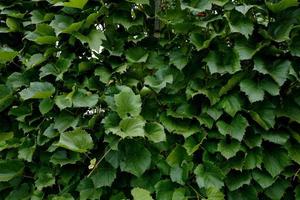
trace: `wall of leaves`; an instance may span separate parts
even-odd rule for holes
[[[300,199],[300,83],[300,8],[297,0],[95,0],[0,0],[0,200],[37,200],[41,199],[58,200],[119,200],[123,199],[146,200],[186,200],[191,199],[222,200],[257,200]]]

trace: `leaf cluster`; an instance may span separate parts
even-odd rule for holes
[[[253,200],[257,199],[276,200],[300,200],[300,83],[300,8],[298,0],[78,0],[0,0],[0,199],[9,200],[76,200],[120,199],[149,200],[182,200],[195,199],[218,200]]]

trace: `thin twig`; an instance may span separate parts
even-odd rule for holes
[[[295,180],[298,175],[300,171],[300,167],[296,172],[293,177],[293,181],[295,181]]]
[[[194,187],[189,184],[188,185],[194,192],[196,194],[197,200],[200,200],[202,197],[203,196],[199,193],[198,192]]]
[[[26,175],[23,175],[24,178],[34,179],[34,177]]]
[[[95,165],[94,167],[87,176],[88,177],[90,177],[97,168],[102,161],[106,156],[112,149],[113,148],[109,148],[103,155]]]
[[[155,0],[155,14],[154,29],[154,37],[159,38],[160,36],[160,22],[158,18],[158,13],[160,12],[161,6],[161,0]]]
[[[91,161],[91,157],[89,157],[87,153],[84,153],[86,157],[90,159]]]

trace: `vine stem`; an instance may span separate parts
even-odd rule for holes
[[[102,161],[106,156],[112,149],[113,148],[109,148],[98,161],[95,165],[94,167],[87,176],[88,177],[90,177],[97,168]]]
[[[198,192],[192,185],[188,184],[189,187],[193,190],[196,195],[197,200],[200,200],[202,197],[203,196],[199,193]]]
[[[86,153],[84,153],[87,158],[91,160],[91,157]]]
[[[155,14],[154,29],[154,37],[159,38],[160,36],[160,22],[158,18],[158,14],[161,8],[161,0],[155,0]]]
[[[293,177],[293,182],[295,180],[298,175],[300,171],[300,167],[296,172]]]
[[[34,177],[26,175],[23,175],[24,178],[34,179]]]

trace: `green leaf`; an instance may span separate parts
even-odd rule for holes
[[[54,86],[50,83],[46,82],[31,82],[29,88],[24,89],[20,92],[19,93],[21,97],[23,100],[32,99],[43,99],[51,97],[55,90]]]
[[[136,4],[144,4],[149,5],[149,0],[130,0],[130,2],[132,2]],[[145,198],[145,200],[146,200],[146,199]]]
[[[102,194],[102,190],[98,188],[95,188],[93,183],[91,179],[87,178],[86,179],[82,179],[79,184],[76,190],[80,193],[80,200],[96,200],[100,198]]]
[[[63,78],[64,73],[67,72],[67,71],[69,68],[71,66],[74,55],[75,54],[71,54],[67,57],[61,57],[57,60],[55,64],[47,64],[44,66],[40,68],[40,78],[47,77],[45,76],[52,75],[56,77],[56,80],[62,80]]]
[[[299,155],[300,149],[300,144],[296,143],[298,144],[289,143],[287,146],[288,154],[291,159],[297,163],[300,164],[300,153]]]
[[[165,128],[170,132],[172,132],[183,136],[186,138],[200,131],[198,124],[193,124],[192,121],[188,120],[175,119],[175,118],[168,117],[164,114],[163,113],[160,117],[160,121]]]
[[[186,150],[188,155],[191,155],[198,150],[200,146],[203,142],[207,135],[208,134],[204,131],[201,131],[203,132],[199,132],[201,133],[194,136],[191,136],[185,139],[185,142],[183,146]]]
[[[169,180],[162,180],[155,184],[156,198],[158,200],[172,200],[172,196],[174,192],[175,188],[174,184]]]
[[[10,194],[6,196],[5,200],[14,200],[18,199],[23,200],[29,199],[31,197],[31,193],[29,185],[26,183],[24,183],[20,185],[19,184],[17,189],[13,190],[9,193]]]
[[[268,33],[262,31],[262,34],[266,34],[266,37],[272,39],[277,42],[284,42],[290,40],[290,34],[291,32],[294,27],[293,21],[288,19],[285,21],[288,23],[282,23],[279,21],[271,23],[269,23],[269,26]]]
[[[270,0],[265,0],[266,2],[267,7],[273,12],[276,13],[280,12],[290,7],[298,6],[298,1],[296,0],[283,0],[275,1],[273,4],[272,0],[270,3]]]
[[[87,36],[87,41],[90,48],[92,50],[98,53],[100,53],[101,48],[102,46],[102,40],[106,39],[105,38],[104,32],[102,31],[96,30],[92,30]]]
[[[1,132],[0,135],[0,141],[2,141],[2,142],[13,138],[14,137],[14,133],[12,132]]]
[[[68,107],[72,107],[72,100],[70,98],[69,99],[67,95],[58,95],[60,96],[56,96],[55,99],[55,104],[60,108],[58,109],[62,110]]]
[[[30,144],[30,141],[28,145],[25,141],[19,148],[18,153],[18,158],[20,159],[27,160],[25,161],[31,162],[32,160],[33,155],[36,149],[36,146],[32,144]]]
[[[24,163],[18,160],[0,160],[0,182],[5,182],[10,180],[14,178],[15,177],[20,176],[23,172],[24,167]]]
[[[56,195],[54,196],[55,195],[50,195],[50,196],[49,200],[74,200],[73,196],[69,193],[65,193],[60,195]]]
[[[88,1],[89,0],[70,0],[69,2],[65,2],[62,4],[66,7],[69,7],[83,9],[86,4]]]
[[[263,160],[263,156],[262,151],[260,148],[254,148],[252,149],[247,151],[247,153],[244,162],[244,168],[248,170],[248,169],[261,168],[261,164]]]
[[[274,126],[275,122],[275,114],[274,105],[271,105],[273,104],[266,102],[262,102],[264,103],[261,103],[252,110],[251,109],[250,114],[253,120],[257,122],[260,126],[266,130],[268,130]]]
[[[266,149],[266,147],[263,152],[263,164],[265,168],[272,176],[273,177],[275,177],[281,173],[284,169],[286,167],[289,165],[290,165],[290,158],[289,158],[287,153],[284,149],[280,148],[270,148]]]
[[[167,111],[167,115],[171,116],[175,118],[183,119],[185,118],[192,119],[195,115],[194,108],[190,105],[186,103],[182,103],[182,104],[178,106],[175,110],[169,109]]]
[[[55,120],[54,127],[54,128],[58,130],[61,133],[65,131],[66,130],[71,127],[74,128],[77,126],[79,119],[79,118],[74,116],[67,112],[62,112],[56,116],[54,122]]]
[[[177,188],[174,192],[172,196],[172,200],[185,200],[187,199],[186,194],[186,190],[183,188]]]
[[[224,96],[222,100],[219,102],[219,106],[224,109],[226,113],[227,113],[232,117],[234,117],[237,112],[241,110],[242,104],[242,102],[240,98],[237,94],[232,95]]]
[[[175,65],[179,70],[181,70],[186,66],[188,62],[188,58],[187,55],[182,52],[178,50],[177,50],[170,52],[170,63]]]
[[[131,186],[133,187],[142,188],[147,190],[151,193],[153,193],[155,189],[155,184],[161,180],[161,174],[154,174],[150,172],[151,173],[146,173],[140,177],[134,177],[131,182]],[[158,172],[157,170],[156,172]]]
[[[53,108],[54,104],[53,100],[49,98],[45,99],[44,99],[40,102],[39,107],[40,112],[44,115],[47,113]]]
[[[239,37],[235,42],[235,44],[234,48],[238,53],[241,60],[247,60],[252,58],[259,50],[267,44],[255,44],[257,43],[251,40],[247,40],[247,39],[243,37]]]
[[[62,33],[69,33],[77,32],[81,27],[83,23],[83,21],[78,22],[74,23],[74,19],[71,17],[64,15],[55,15],[54,21],[53,19],[50,24],[50,25],[53,29],[54,28],[56,35],[58,35]]]
[[[12,89],[8,87],[5,85],[0,85],[0,112],[1,112],[11,105],[12,104],[14,99],[13,94],[13,93]]]
[[[138,137],[143,137],[145,136],[144,125],[145,127],[145,122],[142,117],[134,117],[136,118],[131,117],[127,117],[127,118],[122,119],[119,124],[119,126],[120,127],[111,129],[111,132],[114,134],[118,135],[123,138],[129,137],[127,138]]]
[[[277,83],[272,80],[269,78],[265,77],[260,83],[261,84],[259,84],[262,89],[266,92],[273,96],[279,95],[280,88]]]
[[[100,81],[103,83],[108,84],[111,79],[112,74],[109,69],[102,67],[100,68],[96,68],[95,71],[95,75],[98,76],[99,76]]]
[[[131,12],[124,12],[120,11],[122,12],[114,13],[112,15],[113,23],[115,24],[119,24],[123,26],[124,28],[128,30],[128,29],[138,27],[143,25],[143,19],[140,17],[134,17],[129,13]],[[141,47],[136,47],[138,48],[129,48],[133,50],[133,49],[142,50],[139,52],[137,52],[137,54],[131,58],[137,59],[135,58],[141,58],[140,56],[142,56],[142,52],[146,51]],[[133,54],[135,53],[130,50],[128,51],[132,52]],[[139,56],[137,56],[138,54]]]
[[[225,195],[218,189],[214,187],[210,187],[206,189],[206,190],[207,199],[205,200],[225,200]]]
[[[295,199],[298,200],[300,199],[300,186],[297,186],[294,191],[295,195]]]
[[[291,39],[289,46],[290,51],[293,56],[295,56],[300,57],[300,36],[298,35],[297,35]]]
[[[210,10],[212,6],[212,5],[211,1],[207,0],[203,0],[199,1],[192,1],[191,3],[187,4],[183,4],[181,5],[182,9],[188,9],[193,12],[201,12],[206,10]]]
[[[273,184],[273,183],[277,180],[271,176],[271,175],[266,172],[261,170],[256,169],[252,172],[252,176],[255,181],[264,189],[267,188]]]
[[[86,131],[79,128],[72,131],[65,132],[60,134],[60,138],[58,144],[57,142],[57,146],[65,148],[69,150],[81,153],[84,153],[93,148],[93,142],[92,138]]]
[[[21,30],[21,25],[16,19],[12,18],[7,18],[6,20],[6,24],[9,28],[11,32],[16,32]]]
[[[144,84],[150,86],[155,92],[159,93],[162,89],[166,87],[167,83],[173,83],[173,76],[170,71],[171,70],[165,69],[159,69],[155,74],[154,76],[149,76],[145,77],[145,81]]]
[[[135,95],[131,88],[127,87],[122,87],[120,93],[115,95],[114,94],[114,98],[116,106],[116,110],[121,118],[125,118],[126,117],[129,115],[135,117],[139,115],[141,111],[141,99],[139,95]]]
[[[171,151],[171,152],[166,159],[166,162],[172,167],[176,167],[177,165],[181,166],[182,163],[188,156],[185,149],[182,146],[178,145]]]
[[[97,104],[99,97],[97,94],[92,94],[92,93],[87,91],[83,89],[79,89],[72,95],[72,99],[73,107],[93,107]]]
[[[18,106],[13,106],[10,110],[9,115],[15,116],[18,121],[24,122],[26,117],[30,115],[31,115],[32,110],[32,106],[27,104],[23,104]]]
[[[290,119],[292,121],[296,121],[294,122],[300,123],[300,114],[299,116],[300,109],[300,105],[296,103],[298,102],[297,101],[292,99],[286,98],[287,99],[283,100],[282,104],[276,111],[277,118],[278,117],[286,117]]]
[[[119,192],[116,194],[111,196],[109,200],[126,200],[126,197],[123,192]]]
[[[243,186],[243,187],[237,190],[229,192],[228,195],[228,200],[233,200],[237,199],[242,200],[256,200],[258,199],[258,195],[255,187],[253,186]]]
[[[282,145],[284,145],[287,141],[289,139],[289,135],[285,132],[281,131],[263,131],[262,134],[263,139],[267,141]]]
[[[108,163],[107,165],[103,165],[98,167],[96,173],[91,176],[91,178],[93,182],[95,187],[98,188],[105,186],[111,186],[116,177],[116,169],[115,169],[111,166]]]
[[[228,159],[235,156],[238,151],[239,151],[241,147],[240,143],[236,140],[232,139],[231,142],[228,142],[224,140],[221,140],[218,145],[218,151],[227,159]]]
[[[224,6],[228,1],[229,0],[212,0],[213,4],[220,6]]]
[[[245,36],[248,37],[251,35],[254,29],[254,26],[250,20],[241,13],[234,10],[231,11],[231,12],[227,14],[227,17],[229,22],[229,26],[231,30],[231,32],[235,32],[240,33]]]
[[[239,57],[236,51],[231,48],[223,48],[225,49],[214,51],[210,51],[208,55],[204,60],[207,64],[208,67],[211,74],[218,73],[222,74],[227,73],[233,74],[241,69],[239,58]]]
[[[8,77],[6,82],[7,86],[9,86],[13,88],[14,89],[16,89],[26,85],[26,86],[29,85],[29,74],[25,72],[26,73],[13,72],[15,73],[13,73],[9,76]]]
[[[34,24],[38,24],[43,22],[50,21],[54,15],[53,13],[46,13],[40,10],[34,10],[30,13],[31,15],[31,22]]]
[[[218,120],[223,113],[221,110],[219,110],[215,105],[214,107],[208,106],[206,108],[206,105],[203,109],[203,112],[207,113],[207,114],[215,120]]]
[[[266,189],[265,194],[270,198],[276,200],[280,200],[284,196],[286,189],[290,186],[288,181],[284,179],[278,178],[274,184],[270,187]]]
[[[219,189],[223,187],[224,185],[224,184],[223,180],[225,176],[224,175],[220,168],[217,167],[219,166],[214,165],[211,163],[206,163],[198,165],[194,171],[194,173],[196,176],[196,181],[199,187],[208,189],[212,187],[215,188]]]
[[[133,197],[134,200],[142,200],[140,199],[147,200],[153,200],[153,199],[150,194],[150,192],[144,189],[140,188],[133,188],[131,191],[131,193]]]
[[[234,191],[234,190],[238,189],[244,185],[249,185],[251,180],[251,176],[250,173],[246,172],[242,172],[234,171],[228,174],[226,180],[226,184],[228,188],[230,191]]]
[[[28,59],[26,59],[24,63],[27,67],[27,69],[30,69],[39,65],[45,61],[46,59],[43,54],[39,53],[35,54],[34,54]]]
[[[126,51],[125,56],[126,54],[126,58],[129,62],[136,63],[143,63],[147,61],[148,55],[147,51],[144,48],[138,47],[134,48],[131,48]]]
[[[54,165],[58,165],[63,166],[69,164],[74,164],[79,161],[81,160],[80,154],[76,152],[68,152],[65,150],[57,150],[59,151],[55,151],[51,157],[50,162],[54,164]]]
[[[55,97],[55,103],[61,110],[68,107],[72,107],[72,106],[76,108],[87,107],[94,107],[98,102],[99,98],[98,94],[93,94],[90,92],[84,89],[78,89],[74,87],[73,86],[72,90],[73,91],[68,94],[66,94],[60,95]]]
[[[192,32],[190,35],[190,42],[196,47],[197,51],[199,51],[203,49],[208,48],[211,42],[217,35],[215,34],[210,35],[204,32]]]
[[[122,158],[120,163],[120,167],[122,171],[125,171],[130,173],[138,177],[142,175],[150,166],[151,162],[151,154],[149,150],[141,144],[135,141],[126,140],[126,144],[125,142],[120,148],[122,153]]]
[[[156,143],[164,141],[166,141],[166,135],[164,131],[164,127],[160,124],[156,122],[149,122],[151,123],[146,123],[145,130],[146,137],[151,141],[155,142]]]
[[[279,86],[282,86],[288,77],[289,70],[291,66],[291,64],[289,60],[275,60],[275,61],[271,63],[267,62],[266,61],[259,58],[258,60],[258,58],[254,60],[255,64],[254,69],[263,74],[268,74],[277,82]]]
[[[0,63],[4,63],[12,61],[18,54],[18,52],[6,47],[1,47],[0,50]]]
[[[219,91],[219,96],[224,96],[222,95],[226,94],[238,84],[239,84],[242,79],[248,74],[244,72],[239,72],[235,74],[227,81],[227,82]]]
[[[43,188],[51,186],[55,184],[55,176],[50,172],[48,172],[52,169],[46,168],[43,168],[39,169],[39,170],[37,174],[37,178],[38,177],[35,182],[35,186],[36,186],[38,190],[42,190]]]
[[[37,24],[34,32],[28,32],[25,37],[27,39],[36,42],[36,43],[41,45],[46,44],[55,44],[55,43],[57,40],[55,33],[53,28],[47,24]]]
[[[186,180],[187,180],[188,176],[188,173],[187,164],[183,164],[183,167],[181,167],[178,165],[174,167],[173,166],[170,170],[170,177],[172,181],[178,183],[182,185],[184,185]]]
[[[245,133],[246,129],[248,125],[248,121],[244,117],[240,115],[236,115],[230,124],[225,123],[227,122],[221,121],[219,120],[216,124],[218,128],[218,129],[222,135],[230,135],[231,137],[236,139],[240,141],[242,140]]]
[[[253,103],[257,101],[262,101],[264,98],[264,90],[259,87],[259,85],[250,79],[244,79],[244,80],[240,82],[240,87],[241,91],[243,91],[248,97],[251,103]]]

